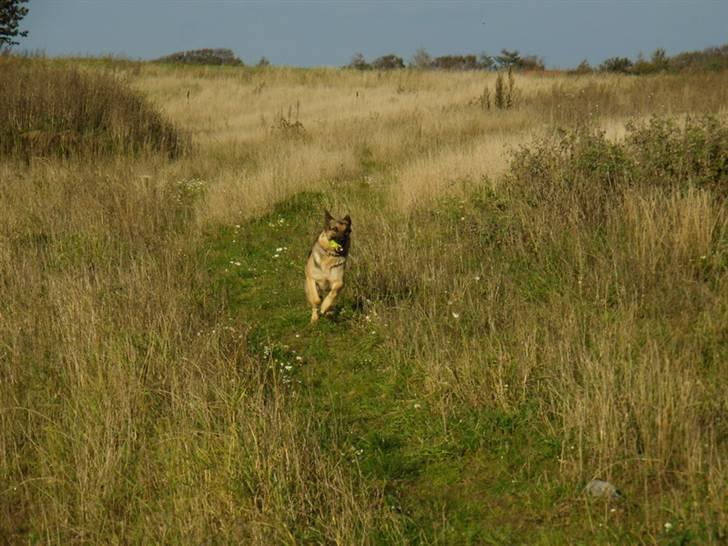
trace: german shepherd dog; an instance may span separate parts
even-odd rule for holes
[[[343,218],[337,221],[326,209],[323,229],[316,240],[309,254],[305,269],[305,291],[308,301],[312,308],[311,323],[315,322],[330,309],[344,284],[344,273],[350,245],[351,219],[348,214]],[[328,290],[323,300],[321,299]]]

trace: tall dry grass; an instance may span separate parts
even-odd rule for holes
[[[604,75],[569,77],[556,74],[516,76],[514,108],[508,111],[484,110],[479,100],[485,87],[494,90],[496,74],[474,72],[448,73],[421,71],[362,72],[327,69],[249,69],[243,70],[175,68],[150,66],[143,69],[135,85],[151,97],[203,147],[200,170],[206,169],[208,179],[216,180],[219,165],[235,164],[235,169],[222,169],[210,195],[213,204],[204,215],[231,221],[248,205],[262,211],[271,203],[303,189],[326,188],[329,182],[371,176],[375,185],[386,185],[400,206],[426,202],[448,190],[461,191],[463,181],[478,182],[483,173],[492,178],[502,173],[506,165],[503,150],[526,140],[531,132],[547,132],[557,126],[591,121],[622,135],[625,122],[657,114],[676,115],[726,112],[725,73],[643,77]],[[280,118],[301,122],[307,138],[287,138],[274,128]]]
[[[197,232],[188,207],[201,195],[194,184],[172,178],[159,163],[76,165],[41,163],[27,169],[1,167],[0,212],[4,219],[0,233],[0,277],[3,281],[0,314],[1,363],[0,414],[0,535],[13,542],[25,537],[52,543],[159,542],[244,542],[262,544],[307,541],[345,544],[366,541],[374,530],[397,536],[397,528],[380,495],[318,445],[319,422],[295,408],[268,367],[245,352],[248,324],[225,321],[219,300],[207,296],[204,254],[196,250]]]
[[[20,59],[4,55],[0,60],[0,154],[7,156],[21,156],[27,161],[34,156],[74,156],[152,153],[165,153],[172,157],[180,155],[187,146],[185,139],[171,123],[165,119],[140,95],[131,91],[122,77],[102,73],[82,71],[75,67],[60,66],[41,59]]]
[[[478,99],[496,76],[473,73],[365,73],[329,70],[190,68],[85,63],[80,71],[120,72],[193,139],[196,149],[175,162],[153,157],[60,160],[29,154],[27,166],[13,158],[0,160],[0,514],[0,534],[9,541],[90,542],[402,543],[403,523],[384,502],[381,485],[370,483],[318,441],[335,434],[283,393],[274,373],[244,350],[248,325],[227,317],[220,295],[210,294],[202,237],[208,227],[253,216],[301,190],[322,190],[333,205],[350,210],[357,227],[351,289],[387,327],[393,365],[413,365],[417,373],[411,387],[449,419],[461,412],[491,407],[506,412],[530,411],[533,427],[559,437],[561,475],[551,478],[569,485],[598,475],[616,481],[640,506],[645,528],[655,529],[667,509],[717,541],[726,534],[725,356],[727,219],[724,201],[724,123],[670,127],[668,122],[623,129],[627,115],[725,113],[726,74],[678,76],[517,77],[515,108],[504,112],[484,111]],[[565,133],[563,140],[537,141],[509,161],[503,149],[587,118],[622,135],[618,143],[594,133]]]
[[[728,452],[724,414],[728,406],[723,365],[726,356],[728,211],[725,207],[727,131],[725,122],[707,119],[680,124],[655,120],[629,128],[623,143],[610,142],[600,131],[572,131],[527,145],[513,155],[506,179],[499,184],[487,184],[403,215],[391,209],[374,214],[352,203],[354,217],[366,219],[367,242],[358,246],[360,267],[355,271],[357,298],[374,301],[372,313],[387,325],[393,360],[418,368],[424,398],[455,420],[465,411],[490,408],[511,413],[535,408],[534,428],[553,432],[560,440],[562,477],[573,483],[600,477],[616,482],[643,507],[644,529],[659,529],[667,514],[715,530],[706,540],[719,541],[726,533],[725,505],[728,477],[723,460]],[[678,154],[647,153],[670,143],[685,145]],[[689,158],[711,157],[708,163]]]

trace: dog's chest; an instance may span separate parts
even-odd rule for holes
[[[318,280],[329,280],[343,276],[344,269],[346,258],[339,256],[332,256],[316,252],[310,258],[311,261],[310,274]]]

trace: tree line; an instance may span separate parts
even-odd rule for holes
[[[462,55],[458,54],[433,57],[423,48],[419,48],[406,65],[403,58],[395,54],[388,54],[377,58],[369,63],[362,53],[356,53],[344,68],[363,70],[385,70],[409,68],[428,70],[509,70],[545,70],[544,59],[536,55],[523,55],[517,50],[502,49],[500,55],[492,56],[484,52],[478,55],[472,54]]]
[[[570,71],[576,73],[590,73],[595,71],[642,75],[647,74],[665,72],[679,72],[693,70],[706,70],[715,71],[728,69],[728,43],[721,46],[707,48],[701,51],[683,52],[670,57],[663,48],[658,48],[647,59],[641,52],[634,61],[627,57],[612,57],[607,59],[595,68],[589,65],[587,60],[582,61],[575,70]]]
[[[370,62],[360,53],[354,54],[350,62],[343,68],[362,70],[386,70],[410,68],[414,69],[429,70],[543,71],[545,67],[544,58],[533,54],[523,55],[517,50],[502,49],[499,55],[491,56],[484,52],[479,54],[447,55],[433,57],[423,48],[419,48],[406,64],[401,56],[391,53],[377,58]],[[641,53],[633,60],[627,57],[610,57],[594,68],[585,58],[575,69],[566,70],[570,73],[581,74],[596,72],[611,72],[637,75],[664,72],[677,72],[689,70],[719,70],[728,69],[728,44],[716,47],[710,47],[701,51],[683,52],[669,57],[663,48],[657,48],[648,59]]]

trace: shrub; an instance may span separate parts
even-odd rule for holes
[[[402,69],[406,67],[402,58],[398,56],[393,54],[389,54],[378,58],[373,61],[371,66],[375,69],[379,70],[383,70]]]
[[[349,64],[344,68],[348,68],[360,70],[368,70],[372,68],[371,64],[368,63],[362,53],[355,53],[352,58]]]
[[[613,57],[606,60],[600,64],[599,69],[601,71],[607,72],[628,73],[632,67],[632,62],[629,58],[623,57]]]
[[[207,48],[174,53],[156,60],[155,62],[166,63],[196,64],[205,65],[223,65],[242,66],[244,63],[236,56],[232,50],[223,48],[216,48],[214,49]]]
[[[672,57],[668,60],[669,67],[671,71],[692,70],[713,70],[715,71],[728,69],[728,43],[718,47],[711,47],[701,51],[687,52],[681,53]]]
[[[122,81],[106,74],[92,74],[42,61],[6,57],[0,60],[0,155],[17,155],[27,159],[31,156],[62,155],[97,155],[156,152],[175,157],[186,149],[186,143],[174,126],[163,118],[145,99]]]
[[[723,197],[728,197],[728,125],[713,117],[707,116],[697,119],[688,118],[682,127],[673,120],[654,117],[642,125],[629,124],[626,145],[633,160],[634,178],[656,185],[691,185],[710,188]]]
[[[696,120],[687,119],[682,126],[670,119],[654,118],[643,124],[628,123],[626,139],[621,143],[609,140],[603,131],[584,126],[570,131],[561,131],[555,136],[538,141],[515,152],[509,176],[513,186],[520,188],[528,201],[541,207],[575,215],[592,224],[602,224],[615,199],[631,186],[684,189],[705,188],[712,190],[717,197],[728,197],[728,124],[713,117],[707,116]]]
[[[475,55],[470,54],[468,55],[446,55],[435,58],[432,64],[433,68],[443,70],[476,70],[481,68]]]

